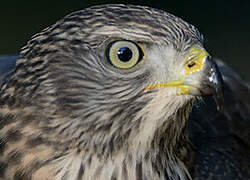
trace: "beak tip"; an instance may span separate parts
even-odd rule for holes
[[[207,65],[205,70],[205,74],[207,74],[207,78],[210,80],[208,81],[205,80],[205,81],[210,88],[211,92],[212,90],[211,96],[213,93],[213,96],[217,106],[217,110],[222,110],[224,102],[224,90],[223,79],[219,69],[215,61],[211,57],[207,57],[206,62],[207,60]]]
[[[191,94],[197,96],[208,96],[212,95],[214,98],[217,105],[217,109],[222,109],[222,108],[224,101],[224,96],[223,98],[224,92],[224,88],[222,76],[218,67],[214,59],[213,59],[209,56],[207,56],[204,63],[203,69],[195,75],[194,73],[194,77],[195,76],[192,83],[191,84],[196,80],[199,79],[199,83],[195,85],[195,88],[190,91]],[[196,78],[196,77],[200,77],[201,78]]]
[[[215,101],[216,105],[218,111],[221,111],[223,108],[224,102],[224,98],[223,93],[216,93],[213,97]]]

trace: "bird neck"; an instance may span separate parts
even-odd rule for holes
[[[140,126],[132,131],[129,140],[129,146],[132,151],[140,153],[147,153],[147,151],[155,151],[157,154],[159,150],[167,153],[167,155],[172,156],[177,154],[181,146],[185,146],[188,142],[188,136],[186,130],[186,124],[190,113],[192,108],[193,100],[183,100],[182,97],[171,97],[171,100],[166,98],[159,97],[159,99],[156,95],[154,100],[153,98],[150,103],[140,111],[135,119],[140,119],[141,121]],[[164,102],[170,102],[167,104]]]
[[[51,153],[43,160],[43,156],[39,156],[41,162],[50,159],[55,159],[47,164],[41,171],[52,166],[62,170],[58,176],[62,176],[68,173],[70,177],[76,177],[81,169],[85,170],[81,175],[81,179],[86,179],[95,173],[97,179],[112,179],[111,177],[118,179],[136,179],[136,177],[145,177],[142,179],[180,179],[185,180],[189,177],[184,158],[188,156],[186,149],[187,141],[187,136],[185,132],[185,127],[191,107],[191,103],[178,103],[172,107],[176,107],[177,110],[171,109],[167,112],[168,106],[160,105],[156,102],[149,102],[146,107],[142,108],[134,119],[139,123],[135,126],[129,122],[128,127],[119,123],[113,134],[109,134],[102,128],[96,129],[95,133],[86,129],[84,135],[81,134],[85,127],[80,124],[73,124],[72,121],[81,122],[73,118],[69,121],[69,117],[65,114],[54,119],[53,112],[42,113],[39,109],[26,108],[21,111],[7,110],[2,114],[11,113],[16,118],[14,122],[21,123],[27,136],[39,140],[32,144],[37,151],[36,154],[41,151],[41,146],[46,146],[45,152],[51,148]],[[101,111],[91,118],[100,117],[104,119],[109,119],[109,115],[103,116]],[[71,132],[71,136],[66,134]],[[153,107],[157,104],[158,108]],[[35,111],[40,114],[34,114]],[[69,129],[64,130],[65,127]]]

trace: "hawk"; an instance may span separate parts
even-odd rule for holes
[[[246,133],[249,116],[249,87],[228,67],[218,60],[222,75],[215,61],[204,48],[203,37],[196,27],[175,16],[161,10],[140,6],[119,4],[95,6],[70,14],[31,38],[27,45],[22,49],[14,69],[1,80],[0,109],[0,179],[9,180],[77,180],[110,179],[114,180],[165,179],[175,180],[220,178],[243,179],[249,178],[249,141]],[[243,92],[228,99],[238,108],[229,109],[220,107],[223,101],[223,85],[222,76],[225,82],[225,89],[236,93],[239,87]],[[201,96],[213,95],[218,107],[221,111],[217,110],[213,100]],[[240,132],[234,124],[242,128]],[[246,98],[239,98],[242,93]]]

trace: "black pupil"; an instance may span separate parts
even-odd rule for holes
[[[129,50],[131,49],[127,47],[123,47],[119,49],[117,53],[119,59],[123,62],[127,62],[131,59],[133,54],[131,50]]]

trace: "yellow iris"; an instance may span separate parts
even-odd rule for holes
[[[120,40],[122,41],[117,41],[111,44],[109,48],[107,53],[108,59],[113,66],[119,68],[123,69],[127,69],[132,67],[134,66],[142,59],[143,53],[142,47],[133,42],[124,40]]]

